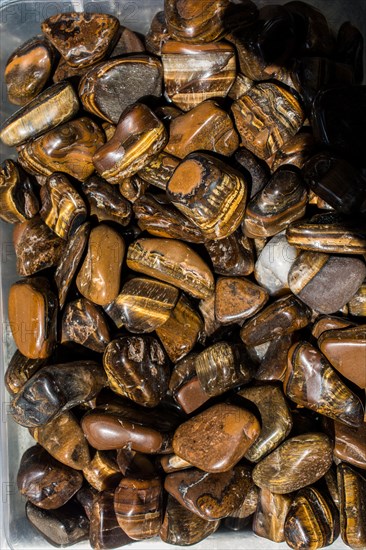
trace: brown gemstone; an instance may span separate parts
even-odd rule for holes
[[[165,455],[160,458],[160,464],[163,469],[166,473],[170,473],[191,468],[193,466],[188,462],[182,459],[174,454],[168,454],[170,455]]]
[[[353,322],[345,318],[327,315],[329,316],[320,316],[314,323],[312,329],[312,335],[317,339],[319,339],[321,335],[325,332],[329,330],[333,330],[346,328],[354,326]]]
[[[293,341],[293,334],[286,335],[274,338],[267,342],[258,346],[258,348],[265,347],[264,351],[259,360],[259,365],[255,372],[254,377],[256,380],[265,381],[283,381],[287,367],[287,355]],[[251,350],[249,347],[249,353]]]
[[[225,324],[235,323],[252,316],[260,310],[268,300],[268,293],[261,287],[244,278],[232,277],[222,277],[218,279],[215,290],[215,315],[219,322]]]
[[[203,389],[196,372],[195,363],[196,353],[191,353],[176,364],[172,372],[169,384],[169,389],[175,400],[184,411],[188,415],[203,405],[210,397]]]
[[[105,348],[110,340],[108,325],[101,311],[91,302],[83,298],[68,303],[65,308],[62,319],[62,324],[61,343],[74,342],[99,353],[103,353]]]
[[[118,19],[112,15],[99,13],[73,12],[67,13],[59,13],[50,17],[41,23],[41,27],[42,31],[69,64],[75,67],[84,67],[89,66],[103,58],[113,44],[120,27]]]
[[[248,525],[248,520],[256,510],[258,505],[259,494],[259,490],[252,480],[250,486],[244,497],[240,506],[228,517],[224,521],[224,526],[234,531],[240,530]]]
[[[56,83],[66,80],[68,80],[74,84],[77,84],[80,80],[80,78],[90,70],[90,67],[74,67],[68,64],[68,63],[65,59],[61,57],[59,61],[55,71],[52,77],[53,82]]]
[[[272,169],[275,172],[280,166],[287,165],[295,166],[301,169],[312,154],[315,147],[315,142],[312,134],[304,131],[297,134],[284,144],[282,146],[276,153],[273,160]]]
[[[148,31],[145,37],[145,43],[147,51],[151,52],[155,55],[161,56],[162,47],[165,42],[169,40],[170,36],[168,32],[165,15],[164,11],[158,11],[154,16],[152,20]]]
[[[257,535],[278,543],[285,541],[285,536],[284,529],[286,517],[289,511],[292,501],[292,496],[285,494],[275,494],[266,488],[262,488],[259,493],[258,506],[255,512],[253,520],[253,532]]]
[[[192,0],[185,0],[181,3],[176,0],[168,0],[165,4],[165,13],[167,21],[167,26],[170,33],[176,40],[197,43],[205,43],[219,39],[225,32],[225,17],[229,4],[229,0],[209,0],[203,4],[198,4]]]
[[[224,110],[213,100],[206,100],[195,107],[188,112],[180,115],[172,120],[169,130],[169,139],[165,150],[169,153],[181,159],[185,157],[190,153],[199,150],[211,151],[226,156],[230,156],[235,152],[239,145],[239,138],[229,114]]]
[[[114,508],[114,493],[111,491],[103,491],[94,498],[92,505],[90,517],[90,526],[89,539],[91,547],[96,550],[101,550],[121,547],[131,543],[132,541],[123,530],[119,526]]]
[[[238,71],[234,83],[230,89],[228,95],[231,99],[235,100],[239,98],[243,95],[247,93],[254,84],[254,81]]]
[[[339,494],[336,469],[331,468],[325,475],[324,478],[325,485],[332,500],[338,510],[339,510]]]
[[[240,228],[225,238],[219,240],[215,239],[210,241],[205,241],[205,247],[209,254],[215,273],[222,275],[233,277],[238,276],[246,276],[252,273],[254,268],[254,262],[253,247],[251,241],[241,233]]]
[[[0,218],[9,223],[23,222],[27,219],[34,217],[37,213],[39,209],[39,202],[35,190],[35,186],[30,176],[24,172],[20,166],[12,160],[8,159],[1,164],[0,171]]]
[[[261,488],[265,488],[276,494],[284,494],[289,493],[313,483],[322,477],[328,470],[332,463],[332,445],[330,439],[324,433],[308,433],[290,438],[283,443],[275,450],[257,464],[253,471],[253,481]]]
[[[31,359],[25,356],[18,350],[16,350],[9,363],[5,373],[4,380],[5,385],[8,392],[12,396],[18,393],[24,385],[45,363],[45,359]]]
[[[213,406],[196,416],[180,425],[176,431],[173,440],[173,449],[176,454],[198,468],[210,473],[226,472],[236,465],[256,439],[260,432],[260,424],[253,414],[246,410],[230,404],[221,403]]]
[[[131,220],[132,214],[131,204],[120,194],[116,188],[98,176],[94,175],[83,183],[82,190],[86,198],[90,208],[90,212],[91,216],[95,216],[98,222],[109,221],[115,222],[123,226],[127,226]]]
[[[109,489],[114,489],[118,484],[122,477],[122,474],[115,460],[104,451],[97,451],[89,464],[84,467],[83,474],[89,484],[98,491],[105,491]]]
[[[202,315],[204,322],[204,327],[203,342],[206,337],[210,337],[218,331],[222,325],[216,318],[214,309],[215,303],[215,294],[213,293],[207,298],[200,301],[199,305],[199,309]]]
[[[144,180],[140,178],[138,174],[136,174],[131,177],[123,178],[119,183],[119,191],[122,196],[129,201],[133,203],[143,196],[150,185]]]
[[[44,359],[50,357],[54,349],[56,337],[57,307],[57,298],[51,290],[48,280],[42,277],[35,277],[31,279],[23,279],[15,283],[10,287],[8,303],[8,313],[9,323],[16,346],[23,355],[31,359]]]
[[[366,543],[366,478],[353,468],[344,463],[340,463],[337,468],[337,475],[340,499],[340,527],[342,539],[347,546],[356,549],[365,547]]]
[[[366,469],[366,423],[364,422],[358,427],[347,426],[339,422],[334,422],[334,435],[335,439],[334,450],[334,456],[343,461],[362,469]]]
[[[138,175],[149,184],[157,187],[163,190],[165,190],[170,179],[179,163],[179,159],[163,150],[151,159],[147,165],[139,171]],[[155,114],[164,122],[163,118],[156,109]],[[181,113],[178,109],[178,117]]]
[[[106,305],[116,298],[120,289],[120,281],[122,264],[124,256],[125,248],[124,240],[116,231],[105,224],[101,224],[90,231],[87,254],[76,278],[76,284],[79,291],[84,297],[96,304],[101,305]]]

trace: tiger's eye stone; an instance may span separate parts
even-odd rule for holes
[[[175,169],[179,163],[179,159],[163,150],[151,159],[147,165],[138,172],[138,175],[149,184],[157,187],[165,191],[168,182],[173,174]],[[162,116],[155,110],[155,114],[164,122]],[[181,113],[178,109],[178,117]]]
[[[325,332],[329,330],[341,329],[351,327],[355,325],[352,322],[346,318],[339,317],[333,316],[320,316],[314,323],[312,329],[312,335],[317,339],[319,339],[321,335]]]
[[[276,153],[273,160],[272,169],[274,172],[281,166],[288,165],[295,166],[301,169],[313,153],[315,146],[315,141],[312,134],[307,132],[300,132],[282,145],[282,146]]]
[[[178,41],[197,44],[210,42],[219,39],[225,32],[225,17],[229,2],[228,0],[209,0],[203,4],[198,4],[192,0],[184,0],[179,2],[178,0],[167,0],[165,3],[165,14],[169,33]]]
[[[210,521],[221,519],[228,516],[238,508],[242,502],[244,496],[247,492],[252,484],[251,477],[251,469],[247,466],[238,466],[226,472],[208,474],[200,470],[193,468],[186,471],[173,473],[166,476],[164,484],[165,490],[171,495],[183,506],[203,519]]]
[[[109,489],[114,489],[118,484],[122,477],[122,475],[116,462],[107,452],[97,451],[89,464],[84,467],[83,471],[83,475],[90,485],[98,491],[105,491]]]
[[[229,324],[238,322],[253,315],[262,308],[268,299],[268,293],[261,287],[244,278],[232,277],[222,277],[218,279],[215,290],[215,315],[221,324]]]
[[[123,178],[127,178],[133,175],[149,163],[152,157],[163,149],[168,139],[167,133],[164,126],[150,109],[143,104],[136,103],[125,110],[120,118],[114,134],[112,138],[94,154],[93,161],[95,167],[99,174],[110,183],[115,184],[120,183]]]
[[[110,340],[108,325],[101,311],[91,302],[83,297],[68,303],[65,308],[62,319],[62,326],[61,343],[74,342],[99,353],[103,353],[105,348]]]
[[[176,454],[189,462],[194,466],[206,472],[213,473],[226,472],[236,465],[256,439],[260,432],[260,424],[254,415],[248,411],[234,405],[223,403],[213,406],[182,424],[177,429],[173,438],[173,449]]]
[[[72,66],[77,67],[84,67],[89,66],[103,58],[113,44],[120,27],[118,19],[112,15],[100,13],[71,12],[67,13],[59,13],[50,17],[41,23],[41,30],[60,53],[63,58]]]
[[[20,392],[12,399],[11,412],[15,421],[23,426],[31,428],[41,426],[52,420],[64,412],[86,401],[93,399],[107,384],[106,376],[103,369],[99,364],[92,361],[83,360],[63,364],[59,364],[42,367],[24,386]]]
[[[292,496],[285,494],[275,494],[266,488],[262,488],[259,493],[258,506],[254,515],[252,529],[255,534],[278,543],[285,541],[285,535],[284,530],[286,518],[292,502]]]
[[[108,345],[103,356],[103,363],[112,390],[119,394],[128,398],[137,403],[146,407],[156,407],[165,395],[168,389],[170,372],[166,355],[158,340],[154,337],[146,336],[142,337],[126,336],[112,341]]]
[[[124,240],[116,231],[105,224],[101,224],[91,230],[88,245],[87,253],[76,279],[76,284],[79,291],[84,297],[98,305],[107,305],[117,297],[120,287],[120,281],[122,265],[125,251],[125,245]]]
[[[224,519],[223,525],[227,528],[233,531],[240,531],[245,529],[248,525],[250,521],[250,516],[252,516],[256,510],[258,505],[258,493],[259,491],[253,481],[249,490],[245,496],[243,501],[240,507],[236,511],[232,512],[230,516]]]
[[[220,521],[208,521],[203,519],[183,506],[175,499],[170,495],[168,495],[163,522],[159,533],[162,541],[171,545],[187,546],[196,544],[208,537],[218,529]]]
[[[105,142],[104,134],[92,119],[84,117],[67,122],[35,139],[28,141],[19,152],[19,162],[26,170],[32,174],[49,176],[56,171],[64,172],[81,181],[85,181],[94,171],[92,160],[94,153]]]
[[[193,467],[190,463],[182,459],[173,453],[169,455],[165,455],[160,458],[160,464],[163,469],[166,473],[172,473],[178,471],[187,469]]]
[[[87,442],[78,422],[72,414],[67,411],[43,425],[30,429],[31,435],[50,455],[63,464],[77,470],[82,470],[87,467],[90,460],[89,448]]]
[[[199,301],[199,309],[203,319],[204,323],[204,332],[202,336],[203,342],[208,337],[210,337],[219,331],[219,330],[222,325],[216,318],[214,309],[215,303],[215,294],[212,294],[207,298]]]
[[[0,171],[0,218],[9,223],[23,222],[27,219],[34,217],[37,213],[39,209],[39,202],[35,191],[35,187],[29,175],[25,173],[19,165],[11,159],[7,159],[1,164]]]
[[[172,120],[169,130],[169,140],[166,146],[165,150],[169,153],[181,159],[185,157],[190,153],[199,150],[212,151],[225,156],[230,156],[235,152],[239,145],[239,138],[229,115],[225,110],[221,109],[215,101],[211,100],[206,100],[190,110],[190,111],[179,116]]]
[[[90,526],[89,539],[91,547],[96,550],[112,549],[121,547],[131,543],[132,541],[120,527],[118,523],[114,509],[114,493],[111,491],[103,491],[96,496],[93,501],[90,518]]]
[[[87,215],[87,210],[83,199],[65,175],[61,173],[56,172],[47,178],[46,184],[41,187],[40,194],[42,205],[40,212],[40,216],[49,228],[60,237],[67,240],[71,235],[75,233],[76,229],[85,222]]]
[[[129,246],[127,254],[127,264],[129,268],[141,273],[155,277],[163,281],[174,285],[198,298],[205,298],[212,294],[214,289],[214,282],[212,273],[204,261],[190,248],[182,242],[172,239],[146,238],[137,240]]]
[[[145,52],[145,48],[143,43],[139,35],[130,29],[120,24],[119,33],[119,38],[110,55],[110,58],[113,58],[129,54]]]
[[[167,186],[167,195],[177,208],[189,219],[199,227],[207,239],[219,239],[227,237],[237,229],[240,224],[244,214],[247,196],[247,185],[240,173],[213,157],[200,153],[191,153],[176,169]]]
[[[114,58],[98,64],[87,72],[81,80],[79,86],[79,97],[85,109],[90,112],[111,123],[117,124],[122,113],[132,104],[147,96],[159,98],[162,92],[162,65],[158,59],[145,54],[139,54]]]
[[[240,334],[242,340],[248,346],[255,346],[271,340],[275,337],[284,336],[307,326],[311,320],[311,310],[304,304],[294,296],[290,295],[277,300],[260,312],[254,317],[245,323]]]
[[[361,84],[363,80],[363,49],[364,39],[359,29],[353,25],[349,21],[345,21],[338,30],[336,49],[336,57],[339,62],[349,65],[352,69],[356,84]]]
[[[347,426],[339,422],[334,422],[334,435],[335,439],[334,450],[334,456],[341,460],[359,468],[366,470],[366,424],[364,421],[360,426],[356,427]]]
[[[335,313],[347,304],[360,287],[366,276],[366,265],[361,259],[354,257],[329,255],[324,253],[308,251],[303,251],[298,256],[291,268],[288,278],[290,290],[306,304],[317,312],[327,314]]]
[[[348,307],[350,315],[354,316],[365,317],[366,315],[366,279],[361,286],[349,302]]]
[[[337,468],[337,475],[340,498],[340,523],[341,537],[345,544],[355,549],[361,549],[365,547],[366,543],[366,479],[353,468],[344,463],[340,463]]]
[[[234,47],[226,42],[217,42],[197,45],[170,40],[162,46],[162,58],[164,73],[165,92],[170,100],[184,111],[188,111],[207,99],[215,97],[226,97],[236,77],[236,63]]]
[[[57,266],[54,278],[58,291],[59,305],[61,310],[65,303],[66,297],[82,257],[88,241],[90,230],[90,223],[86,222],[79,227],[67,242]]]
[[[175,400],[185,413],[189,414],[201,407],[210,397],[204,390],[198,378],[195,367],[195,359],[198,355],[195,353],[191,353],[176,364],[172,372],[169,384],[169,390]]]
[[[31,138],[35,138],[43,133],[56,127],[72,118],[79,111],[79,104],[77,96],[70,83],[62,82],[48,88],[29,103],[28,103],[5,121],[0,130],[0,138],[5,145],[12,146],[20,145]]]
[[[284,391],[289,398],[296,403],[328,417],[351,426],[360,426],[363,421],[363,407],[359,398],[345,385],[320,351],[307,342],[302,342],[293,345],[288,354],[288,366],[284,381]]]
[[[263,355],[261,357],[259,363],[260,363],[254,374],[254,379],[261,381],[283,381],[286,372],[287,364],[287,357],[288,351],[292,344],[293,338],[293,334],[290,334],[273,338],[270,341],[258,346],[265,346],[266,348]]]
[[[339,494],[336,469],[331,468],[325,475],[324,478],[325,485],[328,492],[331,498],[337,509],[339,512]]]
[[[160,11],[155,14],[152,20],[148,31],[145,37],[145,43],[147,51],[153,53],[154,55],[161,56],[162,45],[170,39],[170,35],[168,31],[167,26],[166,19],[164,11]]]
[[[55,55],[55,52],[51,44],[41,36],[37,36],[28,40],[16,49],[7,60],[4,73],[4,77],[7,90],[8,100],[12,103],[18,105],[25,105],[36,97],[43,89],[50,76]]]
[[[254,386],[250,388],[245,388],[237,392],[239,396],[254,403],[259,411],[261,418],[262,429],[260,435],[246,453],[244,457],[253,462],[257,462],[266,455],[272,451],[287,437],[291,430],[292,426],[292,419],[291,414],[283,393],[279,387],[270,385]],[[272,414],[275,409],[277,414]]]
[[[233,103],[232,110],[237,128],[241,137],[242,145],[262,159],[267,159],[273,155],[298,132],[304,121],[304,112],[297,98],[284,87],[268,82],[264,82],[254,86],[244,95]]]
[[[55,345],[56,337],[57,309],[57,298],[51,290],[48,280],[43,277],[34,277],[30,279],[22,279],[13,284],[10,288],[8,303],[8,317],[10,326],[15,343],[20,352],[29,359],[47,359],[52,353]]]
[[[243,230],[248,237],[268,237],[280,232],[291,222],[303,217],[307,203],[308,195],[302,181],[297,172],[285,167],[276,171],[264,188],[249,201],[243,222]]]
[[[82,184],[82,189],[83,193],[86,197],[90,210],[91,216],[95,216],[98,222],[109,221],[115,222],[123,226],[127,226],[131,222],[132,212],[131,204],[120,194],[116,188],[98,176],[94,174]]]
[[[306,433],[289,439],[284,442],[275,450],[259,462],[255,467],[253,471],[253,481],[261,488],[265,488],[276,494],[286,494],[311,484],[321,478],[328,470],[332,463],[332,445],[328,436],[322,433]]]
[[[147,182],[138,176],[138,174],[136,174],[131,177],[123,178],[119,183],[119,191],[122,196],[126,199],[132,203],[136,202],[138,199],[144,195],[149,186]]]
[[[122,479],[115,492],[114,501],[114,507],[118,523],[125,533],[133,540],[143,540],[158,535],[159,533],[162,521],[162,487],[160,479],[157,477],[149,479],[127,478]]]
[[[326,357],[333,367],[343,376],[361,388],[366,389],[366,324],[363,325],[324,332],[319,338],[318,345],[321,351]]]
[[[248,92],[250,88],[254,85],[254,81],[246,76],[239,72],[238,72],[234,83],[230,89],[228,95],[229,98],[235,100],[239,98]]]
[[[22,495],[26,497],[31,503],[44,509],[54,509],[64,505],[80,488],[82,484],[82,477],[81,473],[66,466],[58,462],[54,459],[40,446],[34,446],[25,451],[22,457],[17,475],[17,483],[18,489]]]
[[[25,356],[18,350],[16,350],[9,362],[8,366],[5,372],[4,381],[6,389],[11,396],[17,394],[28,380],[45,364],[45,359],[31,359]]]
[[[239,229],[229,235],[225,238],[219,240],[215,239],[210,241],[205,241],[205,247],[208,252],[216,274],[228,276],[245,276],[251,274],[254,268],[254,262],[253,247],[251,242],[247,237],[243,236]]]
[[[178,289],[172,286],[153,279],[135,277],[125,283],[120,294],[115,299],[105,310],[114,321],[118,328],[125,326],[131,333],[147,333],[152,332],[166,322],[169,318],[179,298],[179,293]]]

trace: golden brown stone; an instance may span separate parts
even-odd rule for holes
[[[105,318],[100,310],[90,301],[84,298],[80,298],[72,302],[67,303],[62,317],[61,338],[61,343],[72,342],[83,346],[96,352],[103,353],[105,348],[110,340],[109,330]]]
[[[344,463],[340,463],[337,468],[337,476],[340,500],[340,520],[341,536],[344,543],[354,549],[365,548],[366,542],[366,479],[353,468]]]
[[[13,396],[19,392],[24,385],[45,363],[45,359],[30,359],[22,354],[19,350],[16,350],[9,362],[9,363],[4,376],[4,383],[9,394]]]
[[[225,324],[229,324],[238,322],[251,316],[258,312],[268,300],[268,293],[261,287],[244,278],[232,277],[222,277],[218,279],[215,290],[215,315],[219,322]]]
[[[0,218],[9,223],[22,222],[35,216],[39,209],[39,203],[38,198],[35,192],[35,187],[29,175],[24,172],[20,166],[12,160],[8,159],[2,163],[0,170]]]
[[[257,535],[268,539],[277,543],[285,541],[285,535],[284,530],[286,517],[289,511],[292,501],[292,496],[272,493],[271,491],[266,488],[262,488],[259,493],[258,507],[257,508],[253,520],[253,532]]]
[[[98,491],[104,491],[110,489],[114,489],[118,484],[122,477],[122,475],[115,460],[106,452],[100,451],[96,451],[96,452],[90,463],[83,468],[83,475],[89,484]]]

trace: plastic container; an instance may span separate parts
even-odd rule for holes
[[[0,42],[1,122],[16,110],[16,106],[10,105],[7,101],[6,89],[3,80],[4,67],[7,59],[13,50],[29,38],[40,33],[40,24],[45,18],[62,11],[79,11],[106,12],[116,15],[122,24],[134,30],[145,33],[155,13],[163,8],[163,0],[98,0],[94,1],[70,0],[42,1],[12,0],[0,0]],[[9,413],[10,397],[1,383],[1,431],[2,445],[0,457],[1,494],[0,502],[1,534],[1,550],[11,549],[19,550],[52,548],[33,528],[26,519],[24,511],[25,500],[19,495],[16,484],[17,469],[23,452],[34,442],[26,429],[19,426],[13,421]],[[15,257],[12,244],[12,226],[0,221],[0,238],[1,248],[0,275],[1,279],[0,296],[0,308],[2,332],[0,362],[1,379],[8,363],[15,349],[7,317],[7,298],[10,285],[18,278],[15,269]],[[348,20],[359,27],[366,38],[366,0],[312,0],[307,3],[319,8],[325,14],[332,29],[337,31],[341,23]],[[198,549],[222,550],[236,548],[243,550],[288,548],[286,544],[276,544],[252,534],[251,531],[235,532],[222,530],[195,546]],[[136,550],[172,548],[184,548],[165,544],[157,539],[132,544]],[[0,145],[0,160],[17,157],[13,150]],[[254,0],[259,7],[268,4],[283,4],[287,0]],[[346,548],[340,538],[330,548],[337,550]],[[88,542],[74,546],[77,550],[90,548]]]

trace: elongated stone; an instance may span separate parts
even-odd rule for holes
[[[93,501],[90,518],[90,528],[89,537],[90,543],[93,549],[98,550],[117,548],[130,544],[132,541],[120,527],[118,523],[114,509],[114,493],[111,491],[103,491],[97,495]]]
[[[86,198],[90,208],[90,215],[96,217],[98,222],[109,221],[115,222],[123,226],[127,226],[131,220],[132,214],[131,204],[120,194],[116,188],[98,176],[94,175],[83,183],[82,190]]]
[[[289,511],[292,501],[292,496],[285,494],[277,494],[272,492],[266,488],[261,488],[259,494],[258,505],[254,515],[252,528],[254,533],[259,536],[266,538],[274,542],[279,543],[285,541],[285,532],[284,532],[286,517]]]
[[[366,479],[352,467],[344,463],[340,463],[337,467],[337,477],[339,490],[340,504],[340,526],[341,536],[344,543],[354,549],[364,548],[366,544],[366,524],[365,520],[366,514]]]
[[[235,323],[252,316],[260,310],[268,300],[268,293],[261,287],[244,278],[224,277],[218,279],[215,290],[215,315],[219,322],[225,324]]]
[[[109,330],[105,319],[101,311],[91,302],[83,298],[68,303],[65,308],[62,319],[61,343],[74,342],[99,353],[103,353],[105,348],[110,340]]]
[[[232,233],[225,238],[219,240],[215,239],[210,241],[205,241],[205,247],[209,254],[216,274],[234,277],[237,276],[246,276],[252,274],[254,267],[254,260],[253,247],[251,241],[241,233],[240,229]]]
[[[37,195],[35,191],[35,186],[30,176],[23,171],[20,165],[10,159],[6,159],[1,165],[0,170],[0,218],[9,223],[23,222],[34,217],[37,213],[39,209],[39,203]]]
[[[7,390],[10,395],[14,395],[19,392],[24,385],[45,363],[45,359],[30,359],[22,354],[19,350],[16,350],[11,359],[6,370],[4,378],[4,382]]]

